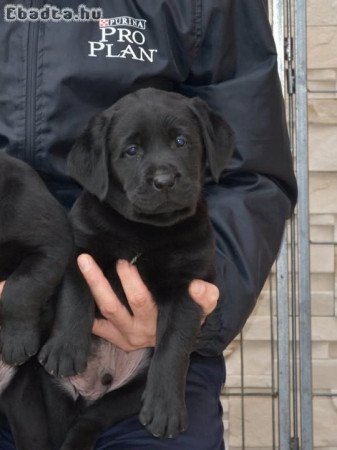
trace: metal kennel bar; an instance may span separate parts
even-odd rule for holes
[[[288,449],[291,435],[290,420],[290,359],[289,336],[289,313],[288,288],[289,284],[288,243],[288,229],[286,229],[284,235],[278,259],[276,265],[276,278],[277,288],[276,292],[277,314],[277,339],[278,361],[278,412],[279,446],[280,450]],[[284,0],[274,0],[272,7],[272,19],[273,31],[278,57],[278,67],[281,84],[284,96],[286,91],[285,78],[285,19]]]
[[[307,99],[307,33],[306,0],[295,0],[295,40],[296,44],[295,55],[295,62],[296,70],[295,74],[296,96],[296,146],[297,150],[296,163],[299,194],[298,199],[298,269],[299,317],[299,338],[300,382],[301,426],[301,442],[303,450],[311,450],[313,446],[313,423],[312,400],[312,372],[311,367],[312,363],[311,344],[311,306],[310,283],[310,248],[309,225],[309,198],[308,175],[309,171],[308,158],[308,122]]]
[[[290,221],[289,230],[286,230],[280,254],[277,263],[278,359],[279,431],[279,450],[298,449],[313,450],[312,376],[311,339],[310,253],[309,226],[308,149],[307,77],[307,35],[306,0],[274,0],[272,9],[273,29],[279,56],[279,71],[287,105],[289,133],[296,169],[299,191],[297,213]],[[288,298],[290,298],[291,325],[289,328],[289,305]],[[288,243],[288,231],[290,236],[290,247]],[[297,340],[299,344],[299,353],[297,349]]]
[[[284,87],[284,93],[288,103],[288,122],[291,145],[294,158],[299,190],[297,213],[291,220],[289,228],[290,246],[288,244],[288,231],[286,231],[280,255],[277,262],[278,354],[279,429],[279,450],[298,449],[313,450],[312,380],[311,333],[310,257],[309,218],[308,155],[307,73],[307,34],[306,0],[273,0],[273,27],[279,55],[279,69],[281,81]],[[289,329],[289,296],[291,308],[291,325]],[[299,352],[297,348],[297,340],[299,344]],[[282,40],[284,44],[282,51]]]

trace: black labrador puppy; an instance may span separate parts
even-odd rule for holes
[[[2,362],[12,365],[20,365],[38,352],[41,344],[41,313],[43,306],[60,282],[73,250],[73,241],[71,228],[67,216],[63,209],[48,191],[35,171],[25,163],[4,153],[0,153],[0,280],[7,280],[2,294],[0,306],[0,350]]]
[[[128,376],[124,373],[138,370],[126,389],[121,388],[111,393],[109,398],[100,401],[95,407],[102,422],[106,408],[99,414],[107,399],[117,406],[114,413],[109,414],[109,425],[138,411],[145,381],[144,365],[147,361],[145,351],[133,352],[132,358],[114,348],[114,360],[117,366],[113,368],[114,380],[110,383],[106,373],[103,384],[95,387],[96,380],[87,379],[100,372],[100,363],[104,371],[101,355],[109,345],[102,342],[93,358],[89,360],[88,368],[82,376],[61,380],[48,374],[34,356],[49,337],[55,318],[57,301],[62,297],[62,278],[67,268],[76,265],[73,233],[66,212],[49,192],[36,172],[27,164],[4,153],[0,153],[0,280],[6,280],[0,303],[0,412],[7,417],[18,450],[59,450],[69,429],[82,410],[92,413],[87,404],[103,395],[106,391],[124,383]],[[79,359],[82,365],[73,367],[74,372],[84,371],[86,364],[86,350],[81,348]],[[77,339],[76,321],[70,325],[74,332],[72,338]],[[80,294],[81,278],[74,294]],[[74,304],[69,304],[66,309],[74,311]],[[65,344],[71,346],[71,340]],[[78,450],[82,446],[74,446]],[[90,318],[86,323],[90,325]]]
[[[85,188],[70,214],[78,252],[88,252],[95,258],[121,300],[128,305],[115,269],[117,260],[123,259],[134,262],[158,306],[157,342],[150,361],[139,419],[155,437],[173,437],[188,427],[185,403],[185,381],[191,353],[200,327],[201,310],[188,294],[189,283],[196,278],[214,282],[214,240],[202,189],[206,166],[216,183],[232,154],[233,134],[226,122],[199,98],[190,99],[178,94],[151,89],[144,89],[125,96],[110,108],[94,117],[72,149],[68,160],[69,174]],[[75,266],[67,271],[58,303],[58,310],[52,336],[38,356],[49,373],[65,376],[74,375],[89,350],[91,327],[94,312],[92,299]],[[116,418],[112,411],[120,408],[127,414],[136,412],[140,408],[141,378],[142,370],[148,363],[148,352],[135,362],[131,361],[133,381],[120,389],[110,392],[83,410],[69,433],[62,449],[90,449],[103,430],[111,425]],[[114,369],[109,366],[113,345],[104,350],[99,341],[95,345],[94,354],[107,352],[109,356],[102,358],[104,370],[98,371],[94,356],[89,359],[89,366],[95,367],[100,374],[99,382],[109,391],[114,382]],[[74,378],[81,386],[81,396],[86,397],[86,387],[82,377]],[[138,394],[133,396],[133,388]]]
[[[52,321],[56,297],[52,295],[57,289],[67,265],[74,255],[74,247],[72,231],[66,213],[50,193],[35,171],[27,164],[0,151],[0,280],[7,280],[1,296],[0,311],[0,410],[6,414],[11,422],[12,430],[19,447],[22,441],[27,446],[27,441],[31,443],[30,449],[34,448],[35,438],[31,430],[41,425],[40,436],[44,431],[43,422],[45,415],[41,409],[34,406],[39,400],[43,405],[43,398],[40,390],[42,379],[50,378],[39,364],[26,361],[39,351],[41,345],[47,338]],[[34,424],[30,427],[30,419]]]

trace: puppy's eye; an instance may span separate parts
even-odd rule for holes
[[[133,145],[129,147],[128,147],[126,151],[124,152],[129,156],[133,156],[137,155],[138,151],[139,151],[139,147],[138,147],[134,145]]]
[[[187,142],[185,137],[183,136],[178,136],[175,141],[177,146],[180,147],[181,147],[185,146]]]

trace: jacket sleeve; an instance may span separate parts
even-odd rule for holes
[[[195,58],[188,78],[181,91],[188,96],[200,96],[214,109],[221,114],[234,130],[236,137],[236,147],[230,165],[223,173],[219,185],[207,180],[206,191],[210,215],[214,228],[217,246],[216,253],[217,282],[221,294],[217,309],[208,317],[197,342],[197,352],[206,355],[219,354],[240,331],[252,310],[278,252],[286,220],[289,216],[296,201],[297,194],[285,118],[283,101],[277,69],[277,56],[265,6],[264,0],[209,0],[199,2],[201,14],[195,25],[197,38]]]

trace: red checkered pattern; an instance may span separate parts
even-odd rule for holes
[[[105,27],[109,26],[110,22],[109,24],[109,19],[100,19],[99,24],[100,27]]]

